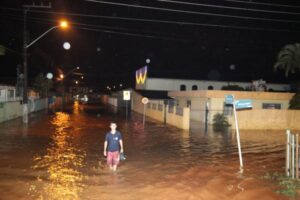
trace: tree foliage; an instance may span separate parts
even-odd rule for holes
[[[242,87],[238,85],[224,85],[226,86],[222,86],[221,90],[225,90],[238,91],[242,91],[246,90]]]
[[[274,65],[274,70],[281,69],[285,70],[285,74],[286,78],[290,73],[294,73],[297,71],[295,70],[300,70],[300,43],[296,43],[294,44],[289,44],[283,47],[278,54],[276,63]]]
[[[218,113],[214,115],[213,120],[213,127],[214,131],[222,131],[224,130],[229,126],[231,125],[229,124],[227,119],[224,114],[223,114]]]
[[[300,110],[300,94],[295,94],[291,100],[290,101],[289,109],[295,109]]]
[[[39,92],[41,97],[46,97],[47,95],[48,90],[51,88],[52,88],[52,81],[47,79],[42,73],[41,73],[37,75],[34,80],[33,86],[32,86],[35,91]]]

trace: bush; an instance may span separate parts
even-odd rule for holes
[[[229,125],[227,118],[223,115],[225,114],[222,114],[218,113],[214,115],[213,120],[213,127],[214,131],[222,131],[226,129],[226,128],[230,126],[230,123]]]
[[[222,86],[221,90],[225,90],[238,91],[244,91],[244,88],[237,85],[229,85],[225,86]]]
[[[296,94],[295,94],[292,99],[291,98],[289,105],[290,103],[289,108],[290,109],[295,109],[300,110],[300,93]]]

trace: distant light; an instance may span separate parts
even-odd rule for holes
[[[79,67],[75,68],[78,70],[81,68]]]
[[[121,87],[124,85],[120,84],[120,88]]]
[[[60,74],[60,78],[63,79],[64,77],[64,75],[62,74]]]
[[[65,42],[63,43],[63,47],[65,50],[69,50],[71,47],[71,46],[69,42]]]
[[[81,79],[84,79],[83,75],[82,77],[81,75]]]
[[[229,66],[230,70],[235,70],[235,66],[236,65],[232,64]]]
[[[46,78],[47,76],[47,79],[51,80],[53,78],[53,74],[51,73],[47,73]]]
[[[115,88],[115,85],[112,87]]]
[[[149,64],[151,62],[149,58],[147,60],[146,58],[146,63]]]
[[[100,52],[101,50],[101,48],[99,46],[96,50],[98,51],[96,52]]]
[[[77,84],[80,82],[76,81],[74,82]]]

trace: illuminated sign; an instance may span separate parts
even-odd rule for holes
[[[136,71],[136,83],[137,85],[141,85],[145,83],[147,76],[147,66],[144,67]]]

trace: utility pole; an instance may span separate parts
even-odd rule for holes
[[[27,56],[27,48],[28,48],[27,44],[28,40],[27,23],[27,14],[31,8],[51,8],[52,6],[50,1],[48,4],[49,5],[44,5],[43,2],[40,4],[36,4],[33,2],[32,4],[28,5],[23,5],[24,11],[24,21],[23,46],[23,123],[28,123],[28,90],[27,92],[28,84],[28,75]]]

